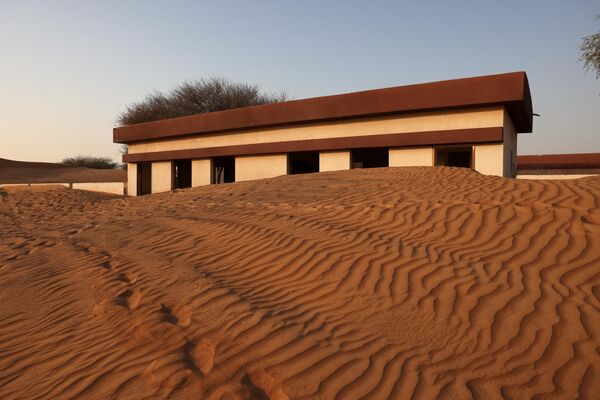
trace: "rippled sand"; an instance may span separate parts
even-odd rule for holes
[[[139,198],[121,198],[63,189],[11,192],[0,194],[0,399],[123,399],[225,399],[244,398],[291,399],[516,398],[600,398],[600,177],[568,181],[522,181],[482,176],[472,171],[447,168],[397,168],[283,177],[267,180],[199,188]]]

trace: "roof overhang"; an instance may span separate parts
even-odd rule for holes
[[[113,139],[115,143],[126,143],[228,131],[261,128],[344,119],[380,116],[395,114],[502,105],[507,109],[518,133],[532,132],[532,104],[528,81],[525,71],[508,73],[387,88],[283,102],[155,121],[114,128]]]

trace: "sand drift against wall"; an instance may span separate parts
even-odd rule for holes
[[[278,399],[529,398],[600,398],[600,177],[568,181],[523,181],[483,176],[469,170],[424,167],[350,171],[281,177],[267,180],[206,187],[138,198],[120,198],[63,189],[4,193],[0,197],[0,399],[136,398],[209,399],[260,398]]]

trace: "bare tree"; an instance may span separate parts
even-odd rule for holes
[[[581,55],[580,60],[584,62],[584,67],[588,72],[590,69],[595,70],[597,80],[600,76],[600,32],[583,38],[582,44],[580,46]],[[600,15],[596,16],[596,20],[600,21]]]
[[[129,106],[118,116],[118,122],[121,126],[201,113],[205,113],[263,104],[285,101],[287,97],[286,92],[276,93],[263,93],[257,85],[234,82],[223,78],[208,78],[210,79],[194,80],[184,82],[166,94],[158,91],[152,93],[145,97],[143,101],[135,103]]]

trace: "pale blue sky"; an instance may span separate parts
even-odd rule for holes
[[[534,134],[519,135],[519,154],[600,152],[600,82],[578,62],[581,37],[600,31],[600,23],[593,18],[600,13],[599,1],[441,1],[437,2],[331,1],[220,1],[202,3],[198,1],[0,1],[0,157],[24,160],[58,161],[67,156],[89,154],[119,159],[118,146],[111,143],[116,117],[126,104],[136,101],[154,89],[167,90],[187,79],[217,76],[258,84],[268,91],[286,90],[294,99],[453,78],[522,70],[528,72],[535,111],[543,116],[534,120]]]

